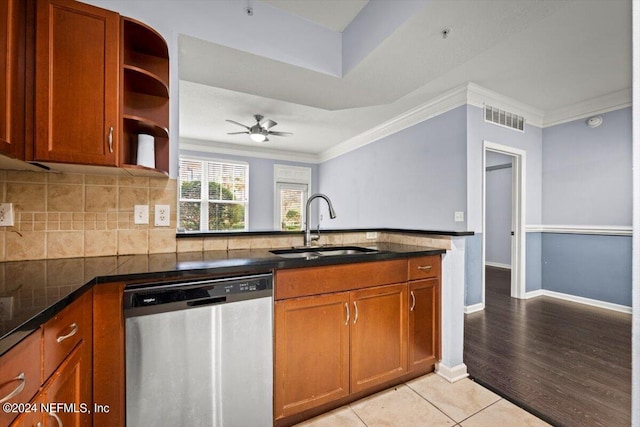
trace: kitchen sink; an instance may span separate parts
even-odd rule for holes
[[[328,256],[340,256],[362,254],[370,254],[379,252],[375,249],[352,246],[338,246],[334,247],[327,247],[307,248],[309,247],[287,249],[275,250],[269,251],[274,254],[286,258],[302,258],[313,259]]]

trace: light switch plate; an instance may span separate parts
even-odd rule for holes
[[[13,226],[14,224],[13,206],[12,203],[0,203],[0,226]]]
[[[147,205],[135,205],[134,208],[134,224],[149,224],[149,206]]]
[[[454,221],[457,222],[464,222],[464,212],[462,211],[456,211],[454,214]]]
[[[377,232],[366,232],[366,239],[372,240],[377,239]]]
[[[155,205],[155,213],[154,224],[155,226],[168,227],[170,224],[170,205]]]

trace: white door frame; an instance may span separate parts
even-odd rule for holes
[[[512,171],[512,227],[513,234],[511,247],[511,297],[525,299],[526,287],[525,267],[526,251],[525,216],[526,209],[526,151],[503,145],[490,142],[485,140],[483,144],[482,189],[482,304],[485,305],[485,273],[486,249],[486,152],[493,152],[510,156],[513,160]]]

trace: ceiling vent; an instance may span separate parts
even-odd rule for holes
[[[490,106],[485,104],[484,111],[485,121],[501,126],[524,132],[524,125],[525,121],[524,117],[495,107]]]

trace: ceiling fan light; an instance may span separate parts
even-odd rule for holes
[[[265,141],[266,137],[267,136],[262,133],[253,133],[253,131],[250,135],[250,138],[255,142],[261,142]]]

